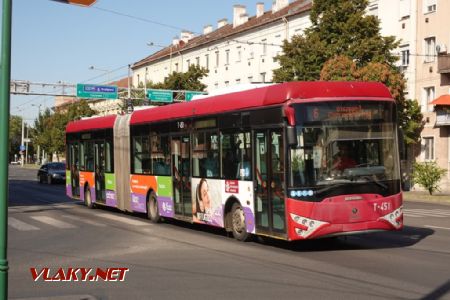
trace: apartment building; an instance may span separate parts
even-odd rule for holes
[[[421,110],[424,116],[425,126],[421,134],[421,144],[416,153],[418,161],[436,161],[439,166],[447,170],[447,174],[441,185],[443,190],[450,191],[450,110],[450,102],[441,96],[448,96],[450,93],[450,57],[448,48],[450,45],[450,20],[447,15],[450,11],[450,1],[446,0],[417,0],[417,24],[416,55],[412,57],[416,62],[416,93],[420,102]],[[440,97],[441,101],[434,105],[433,101]]]
[[[312,0],[296,0],[291,3],[287,0],[275,0],[270,11],[264,11],[264,3],[256,3],[256,16],[248,16],[246,7],[242,5],[233,5],[233,20],[229,23],[227,19],[220,19],[215,30],[212,25],[204,26],[203,34],[196,36],[191,32],[183,31],[179,38],[175,38],[171,45],[133,64],[133,87],[149,81],[162,82],[172,71],[185,72],[191,64],[196,64],[209,69],[209,74],[203,81],[209,92],[217,89],[240,84],[257,82],[262,83],[272,81],[272,70],[278,68],[278,64],[274,59],[282,50],[282,44],[285,39],[290,39],[293,35],[302,33],[304,29],[310,26],[309,14]]]

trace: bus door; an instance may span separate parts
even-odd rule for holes
[[[95,177],[95,187],[96,201],[101,202],[99,203],[104,203],[106,198],[105,185],[105,150],[104,141],[96,141],[94,144],[94,155]]]
[[[255,212],[257,232],[277,233],[281,234],[285,232],[285,204],[284,200],[285,196],[284,181],[284,142],[282,129],[270,129],[268,130],[261,130],[255,131],[255,193],[256,199],[255,208]]]
[[[79,197],[80,195],[79,178],[79,144],[77,143],[73,143],[69,144],[69,151],[70,159],[69,157],[70,164],[71,180],[70,185],[71,183],[72,193],[73,197]]]
[[[192,217],[192,211],[191,187],[190,180],[190,136],[184,136],[172,137],[172,157],[173,183],[173,193],[175,209],[175,214]]]

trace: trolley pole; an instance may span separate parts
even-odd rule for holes
[[[8,162],[9,128],[10,96],[10,81],[11,59],[11,29],[12,7],[12,0],[2,0],[2,14],[1,37],[0,80],[0,299],[8,299],[8,271],[7,248],[7,233],[8,211]]]

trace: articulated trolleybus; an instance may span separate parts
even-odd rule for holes
[[[298,240],[384,230],[397,230],[403,228],[403,220],[395,102],[385,86],[378,83],[356,82],[289,82],[186,102],[139,110],[127,115],[92,118],[69,123],[67,127],[67,195],[85,202],[88,207],[109,206],[124,211],[146,213],[154,223],[166,218],[171,218],[224,228],[239,240],[246,240],[252,235],[260,235],[289,240]]]

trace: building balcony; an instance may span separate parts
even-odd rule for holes
[[[437,109],[436,112],[436,126],[450,126],[450,111],[447,111],[447,109]]]
[[[438,58],[438,73],[450,73],[450,55],[448,54],[444,54],[446,55],[439,55]]]

